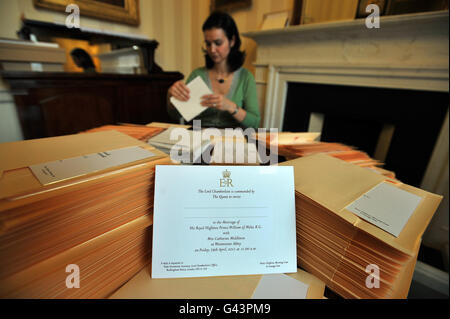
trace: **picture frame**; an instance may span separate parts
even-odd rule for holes
[[[251,7],[252,3],[252,0],[211,0],[210,7],[211,12],[216,11],[229,11],[246,8]]]
[[[300,25],[301,23],[303,13],[304,5],[303,7],[304,1],[302,0],[294,0],[294,4],[293,9],[291,21],[288,23],[292,26]]]
[[[264,14],[262,23],[260,27],[261,31],[265,30],[276,29],[280,29],[289,26],[290,21],[291,13],[288,9],[287,10],[282,11],[271,12]]]
[[[80,10],[80,17],[86,16],[94,18],[136,26],[140,24],[139,4],[139,0],[33,0],[34,6],[37,8],[43,8],[54,11],[65,12],[66,8],[69,4],[74,4],[78,6]]]

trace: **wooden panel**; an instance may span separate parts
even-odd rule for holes
[[[113,88],[104,87],[106,88],[91,88],[82,90],[46,89],[34,90],[40,105],[47,136],[55,136],[65,134],[74,134],[92,127],[114,123],[114,116],[113,111],[115,107],[114,102],[114,98],[115,94]]]
[[[177,72],[166,72],[147,75],[86,74],[80,73],[50,73],[28,72],[3,72],[2,76],[10,85],[12,90],[19,90],[23,93],[15,96],[15,100],[19,118],[25,139],[30,139],[72,134],[102,125],[123,123],[146,124],[152,122],[171,122],[166,110],[167,96],[167,90],[176,81],[182,79],[183,75]]]

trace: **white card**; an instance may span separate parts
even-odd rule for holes
[[[358,216],[397,237],[398,237],[410,217],[415,210],[422,199],[421,197],[398,188],[385,182],[379,184],[346,207],[349,210]]]
[[[295,196],[293,167],[285,166],[281,167],[269,166],[254,167],[244,166],[156,166],[152,258],[152,278],[194,277],[280,273],[297,272],[296,241]]]
[[[262,276],[261,279],[252,296],[252,299],[306,299],[309,286],[306,284],[291,277],[284,274],[268,274]]]
[[[97,153],[40,164],[29,166],[35,176],[43,185],[47,185],[56,182],[80,176],[113,167],[136,161],[155,156],[155,154],[147,150],[137,146],[118,149]]]
[[[170,98],[170,101],[176,108],[187,122],[188,122],[207,109],[208,108],[201,105],[201,98],[203,95],[212,94],[212,92],[205,83],[200,76],[198,76],[187,85],[190,91],[190,99],[187,101],[180,101],[173,97]]]

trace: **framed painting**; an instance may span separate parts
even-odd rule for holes
[[[139,7],[139,0],[33,0],[35,7],[48,9],[56,11],[65,12],[67,5],[74,4],[78,6],[80,10],[80,17],[87,16],[104,20],[127,24],[136,26],[140,24]]]
[[[230,11],[238,9],[247,8],[251,6],[252,4],[252,0],[211,0],[211,12],[214,11]]]

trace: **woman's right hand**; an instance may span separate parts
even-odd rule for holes
[[[184,83],[182,80],[176,82],[169,88],[168,93],[172,96],[178,100],[183,101],[188,101],[190,97],[190,93],[189,89]]]

